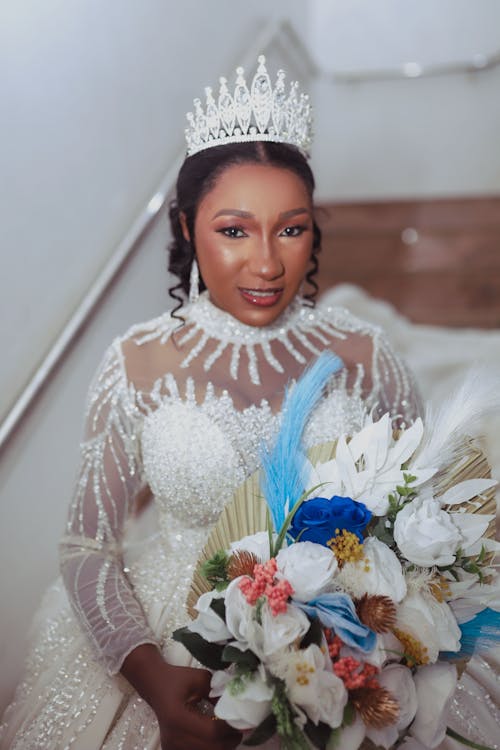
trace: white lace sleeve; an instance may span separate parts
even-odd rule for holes
[[[148,625],[141,607],[123,570],[121,543],[124,524],[132,502],[142,482],[137,435],[138,417],[130,396],[123,364],[120,342],[116,340],[108,349],[90,388],[87,402],[85,434],[81,449],[81,462],[75,492],[70,508],[65,535],[61,540],[60,551],[61,571],[73,609],[97,652],[111,674],[118,672],[126,656],[139,644],[157,642]]]
[[[371,399],[375,412],[379,416],[389,412],[392,418],[394,426],[402,428],[410,425],[424,412],[420,393],[412,373],[403,361],[395,352],[383,332],[378,328],[373,338],[373,354],[372,371],[373,389]]]

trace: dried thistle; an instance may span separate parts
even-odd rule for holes
[[[383,687],[380,686],[376,688],[371,688],[363,687],[349,692],[349,698],[359,713],[364,723],[377,729],[381,729],[396,722],[399,715],[399,703],[390,692]]]
[[[356,610],[359,618],[363,624],[378,633],[383,633],[389,631],[394,625],[396,621],[396,607],[393,601],[389,597],[382,595],[372,595],[364,594],[356,603]]]
[[[227,574],[229,579],[232,580],[238,577],[246,575],[252,577],[253,575],[255,565],[260,561],[253,553],[246,550],[237,550],[230,557],[227,568]]]

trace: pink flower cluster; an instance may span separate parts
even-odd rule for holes
[[[275,577],[277,570],[276,558],[272,558],[264,564],[259,563],[255,564],[253,572],[254,579],[247,576],[242,578],[238,585],[245,597],[247,602],[251,605],[255,605],[257,601],[260,597],[266,597],[268,601],[273,616],[286,612],[288,598],[295,592],[290,583],[286,580],[275,581]]]
[[[346,689],[351,690],[362,688],[375,688],[380,686],[375,676],[379,672],[378,668],[373,665],[366,663],[363,664],[352,657],[344,657],[333,663],[333,668],[336,676],[343,680]]]

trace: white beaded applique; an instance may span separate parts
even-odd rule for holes
[[[284,370],[283,366],[272,349],[273,342],[280,342],[299,364],[304,364],[306,360],[297,347],[297,343],[316,356],[320,353],[316,342],[326,344],[325,335],[342,339],[346,336],[327,320],[318,315],[316,311],[302,304],[300,300],[296,300],[273,324],[263,327],[250,326],[240,322],[224,311],[211,304],[206,291],[201,296],[197,304],[190,307],[186,313],[187,320],[192,324],[184,335],[179,338],[180,346],[197,337],[197,342],[180,366],[187,369],[195,359],[200,356],[211,338],[219,342],[215,350],[205,357],[203,364],[204,372],[209,372],[213,365],[222,355],[227,348],[231,349],[230,372],[232,380],[238,380],[241,355],[242,349],[247,354],[249,380],[255,385],[262,384],[259,366],[262,356],[276,372],[283,374]]]

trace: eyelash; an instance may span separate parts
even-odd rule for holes
[[[233,226],[224,227],[216,231],[227,237],[233,239],[239,239],[247,236],[243,228],[234,224]],[[285,228],[280,234],[284,236],[293,238],[298,237],[306,231],[308,227],[304,225],[292,225]],[[286,234],[287,230],[294,230],[294,233]],[[241,232],[241,235],[237,235],[236,232]]]

